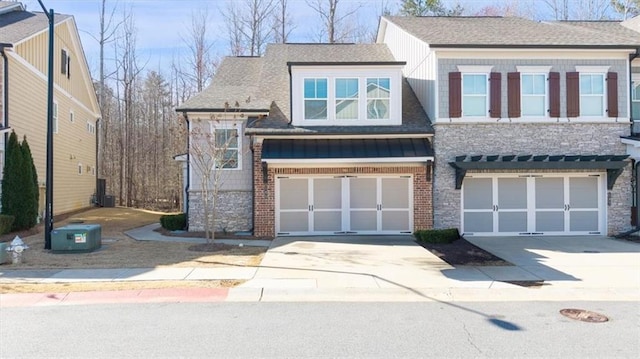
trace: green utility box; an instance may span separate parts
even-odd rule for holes
[[[54,229],[51,233],[51,248],[54,253],[66,253],[91,252],[101,247],[101,226],[97,224],[74,224]]]

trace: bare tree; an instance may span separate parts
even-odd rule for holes
[[[239,130],[234,122],[229,121],[245,117],[240,113],[231,109],[229,104],[225,103],[226,112],[219,117],[213,116],[209,119],[193,119],[190,124],[189,132],[190,138],[190,159],[197,176],[200,180],[200,195],[203,206],[203,221],[207,243],[214,243],[217,217],[217,199],[228,172],[224,169],[237,166],[238,151],[242,151],[238,146],[238,136]]]
[[[611,0],[611,3],[615,11],[622,15],[623,19],[625,20],[631,17],[637,16],[640,12],[640,0]]]
[[[542,0],[552,12],[553,16],[555,20],[565,20],[565,21],[569,19],[569,4],[570,0]]]
[[[574,18],[578,20],[603,20],[609,18],[609,14],[611,7],[611,0],[578,0],[576,5]]]
[[[444,16],[458,16],[462,14],[464,10],[462,6],[458,3],[453,8],[448,8],[443,4],[441,0],[402,0],[401,5],[400,14],[408,16],[425,16],[429,15]]]
[[[188,35],[183,41],[188,47],[190,56],[185,58],[188,68],[180,72],[188,78],[190,82],[194,83],[196,91],[200,92],[206,87],[213,76],[218,63],[211,58],[211,51],[214,42],[210,42],[207,37],[208,33],[208,24],[211,22],[207,7],[191,13],[191,24]]]
[[[338,6],[341,0],[305,0],[308,6],[316,12],[320,17],[323,23],[324,27],[319,34],[321,41],[326,38],[327,43],[336,43],[347,42],[349,38],[353,35],[353,28],[349,27],[346,20],[356,13],[359,10],[360,6],[351,9],[343,13],[338,10]]]
[[[276,43],[287,43],[290,35],[294,27],[293,20],[289,11],[288,4],[288,0],[277,0],[277,6],[274,11],[273,22],[273,41]]]
[[[226,10],[223,11],[223,16],[229,33],[230,51],[233,56],[247,55],[252,56],[260,56],[263,52],[272,35],[273,28],[268,22],[272,15],[275,7],[275,0],[243,0],[242,2],[238,1],[228,2]]]

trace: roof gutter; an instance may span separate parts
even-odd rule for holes
[[[481,49],[485,48],[492,49],[590,49],[613,50],[623,50],[621,49],[633,50],[637,48],[637,45],[566,45],[544,44],[448,44],[429,44],[429,48],[449,48],[453,49],[457,48],[464,49]]]
[[[0,43],[0,54],[3,59],[3,81],[2,90],[3,96],[2,100],[3,104],[3,122],[0,127],[4,130],[8,130],[9,128],[9,84],[8,78],[9,74],[8,67],[8,58],[5,52],[5,48],[11,48],[13,45],[5,43]],[[6,148],[8,141],[8,131],[4,131],[4,144]]]

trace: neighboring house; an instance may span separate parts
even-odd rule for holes
[[[230,133],[239,135],[228,154],[235,160],[225,168],[218,206],[217,230],[252,230],[256,236],[362,234],[401,234],[432,227],[431,185],[433,156],[431,141],[433,130],[425,113],[402,75],[403,62],[396,61],[386,45],[322,44],[270,44],[263,57],[227,57],[221,64],[211,86],[178,108],[188,122],[191,132],[200,127],[226,139]],[[187,187],[189,231],[203,230],[203,215],[200,176],[193,165],[193,158],[189,158]]]
[[[96,123],[100,116],[98,103],[74,19],[70,15],[55,14],[54,85],[54,175],[53,210],[55,215],[91,206],[91,197],[96,187]],[[0,164],[4,164],[4,150],[8,133],[3,127],[15,131],[20,140],[26,135],[34,160],[40,186],[40,214],[43,209],[46,174],[47,92],[48,64],[48,19],[44,13],[26,11],[21,3],[0,1],[0,90],[0,131],[5,133],[0,137]]]
[[[575,22],[540,22],[510,17],[382,17],[377,41],[387,45],[398,61],[406,61],[403,72],[429,116],[435,129],[434,224],[436,228],[457,227],[466,235],[610,235],[629,230],[632,204],[631,166],[620,138],[630,134],[630,59],[638,54],[640,40],[625,31],[604,31],[610,24]]]

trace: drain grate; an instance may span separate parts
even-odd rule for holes
[[[581,309],[563,309],[559,311],[562,315],[571,319],[592,323],[601,323],[606,322],[610,319],[605,315],[590,311]]]

